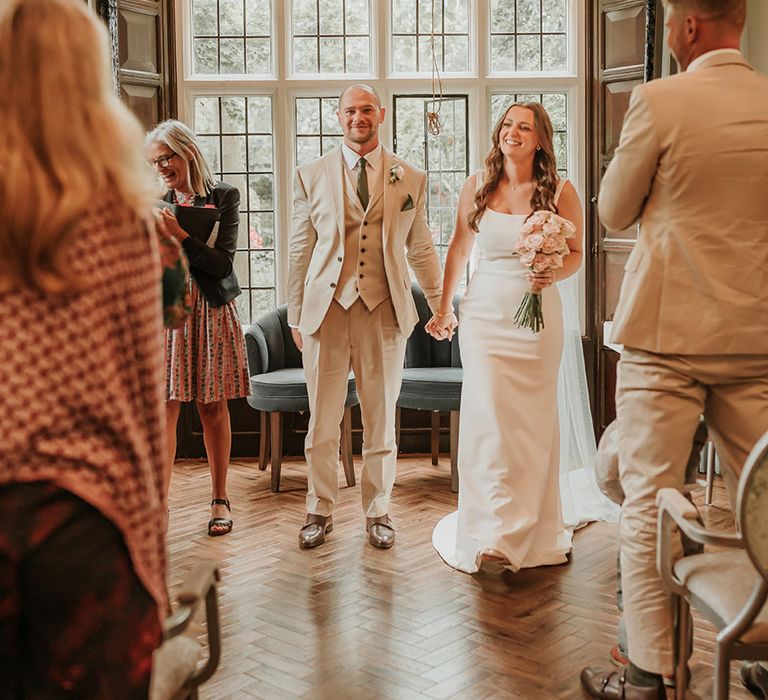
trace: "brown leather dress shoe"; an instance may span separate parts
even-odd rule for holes
[[[305,524],[301,529],[299,533],[299,545],[300,549],[308,549],[317,547],[325,542],[325,535],[329,533],[333,530],[333,521],[332,516],[325,516],[309,513],[307,517]]]
[[[580,674],[581,685],[590,697],[602,700],[666,700],[666,692],[661,688],[634,685],[626,681],[625,671],[616,671],[604,672],[598,669],[584,668]]]
[[[768,696],[768,671],[762,666],[760,662],[753,662],[749,661],[742,663],[740,671],[740,677],[743,684],[755,697],[765,700]]]
[[[368,534],[368,539],[371,545],[377,548],[384,549],[388,549],[392,547],[395,541],[395,532],[388,514],[373,518],[366,518],[366,531]]]

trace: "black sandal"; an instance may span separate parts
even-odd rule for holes
[[[231,532],[233,525],[233,520],[230,518],[215,517],[208,521],[208,535],[213,537],[227,534]],[[231,510],[229,499],[215,498],[211,502],[211,507],[215,505],[225,505],[230,512]],[[223,527],[227,529],[221,530],[213,531],[213,527]]]

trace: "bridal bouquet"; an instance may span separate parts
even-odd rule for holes
[[[574,224],[551,211],[541,210],[533,213],[522,226],[519,240],[514,249],[519,254],[521,263],[535,273],[562,268],[564,258],[570,251],[566,240],[575,236],[576,230]],[[537,334],[544,326],[540,293],[528,291],[525,295],[514,317],[515,325],[528,328]]]

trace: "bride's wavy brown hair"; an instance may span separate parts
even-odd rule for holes
[[[542,104],[535,102],[517,102],[509,105],[495,126],[491,136],[492,146],[485,160],[485,168],[483,174],[483,183],[474,196],[474,208],[467,217],[470,230],[477,232],[480,219],[487,208],[487,201],[498,186],[504,173],[504,157],[499,144],[502,125],[510,109],[514,107],[520,107],[532,110],[534,117],[534,126],[539,142],[540,149],[534,152],[533,177],[533,191],[530,202],[531,211],[548,210],[556,213],[555,196],[559,178],[557,171],[553,143],[553,127],[549,116]]]

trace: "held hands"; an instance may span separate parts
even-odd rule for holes
[[[433,337],[438,340],[446,339],[451,340],[458,325],[458,320],[452,311],[445,314],[435,313],[426,325],[425,330]]]
[[[544,289],[551,286],[556,282],[555,272],[552,270],[548,270],[539,273],[529,272],[526,276],[533,293],[539,293]]]
[[[301,334],[297,328],[291,327],[291,334],[294,342],[299,351],[301,352],[303,348],[303,339]]]

